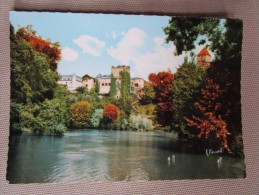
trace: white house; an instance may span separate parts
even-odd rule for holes
[[[58,80],[58,84],[63,85],[65,85],[69,91],[73,93],[77,87],[81,87],[82,85],[82,78],[74,74],[72,75],[61,75],[61,77],[59,81]]]

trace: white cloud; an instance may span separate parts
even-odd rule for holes
[[[123,64],[127,64],[137,56],[139,55],[137,51],[137,49],[141,48],[141,46],[143,46],[145,42],[145,39],[148,37],[145,32],[137,28],[133,28],[126,32],[125,34],[121,41],[114,47],[107,49],[107,53],[112,57],[117,60],[121,63]]]
[[[125,36],[125,31],[119,32],[112,31],[108,33],[105,33],[106,37],[109,38],[116,39],[121,36]]]
[[[74,50],[68,47],[66,47],[62,49],[62,59],[63,59],[67,61],[73,61],[77,60],[79,56],[77,52]]]
[[[105,42],[99,40],[95,37],[94,37],[87,35],[83,35],[79,37],[78,38],[73,40],[81,49],[82,47],[83,53],[86,53],[92,55],[96,57],[96,56],[100,56],[101,53],[103,48],[105,47]]]
[[[171,70],[174,73],[177,69],[179,65],[183,63],[183,58],[185,54],[178,56],[174,56],[173,53],[174,52],[176,48],[171,43],[169,47],[164,45],[164,39],[161,37],[157,37],[153,38],[153,50],[146,53],[134,59],[135,65],[135,68],[139,76],[147,80],[150,73],[157,73],[163,71]]]
[[[191,61],[190,52],[182,52],[184,53],[176,57],[174,54],[176,50],[175,45],[171,42],[166,45],[164,37],[149,37],[145,32],[140,29],[136,28],[132,28],[124,34],[123,38],[118,44],[107,49],[107,53],[113,58],[117,60],[121,64],[127,65],[131,65],[131,71],[132,75],[140,77],[148,81],[148,75],[151,73],[156,73],[170,69],[174,73],[176,72],[178,67],[184,62],[184,57],[188,56]],[[198,46],[193,50],[196,55],[200,52],[204,45]],[[210,52],[213,59],[214,54]]]
[[[173,53],[176,47],[165,45],[163,37],[157,37],[151,38],[143,31],[137,28],[133,28],[126,32],[122,40],[114,47],[109,48],[107,51],[110,56],[117,60],[122,64],[130,64],[130,62],[134,64],[131,71],[135,75],[141,77],[147,80],[150,73],[156,73],[161,71],[165,71],[169,69],[173,72],[176,72],[176,68],[183,62],[183,56],[174,56]]]

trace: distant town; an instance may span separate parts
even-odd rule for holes
[[[120,65],[116,67],[112,66],[111,69],[111,74],[107,75],[98,74],[96,77],[93,77],[87,74],[86,74],[82,77],[80,77],[74,74],[68,75],[61,75],[61,77],[59,81],[58,79],[58,84],[66,86],[68,90],[72,93],[76,93],[76,88],[81,87],[85,87],[89,91],[94,88],[98,83],[99,85],[99,92],[100,96],[105,96],[109,95],[111,86],[111,76],[116,79],[116,88],[117,86],[117,89],[121,82],[121,77],[120,72],[123,71],[127,71],[130,75],[130,66],[122,65]],[[137,95],[141,95],[146,82],[143,78],[135,77],[130,77],[131,83],[130,92]],[[207,49],[203,48],[199,53],[197,56],[197,63],[199,67],[202,67],[206,69],[208,68],[211,62],[211,56]],[[120,90],[117,90],[116,98],[118,99],[120,96]]]
[[[111,86],[111,75],[116,79],[116,87],[119,87],[121,80],[120,72],[123,71],[127,71],[130,75],[130,66],[122,65],[116,67],[112,66],[111,69],[111,74],[105,75],[99,74],[95,77],[92,77],[88,75],[87,74],[82,77],[80,77],[74,74],[68,75],[61,75],[61,77],[59,81],[58,80],[58,84],[66,86],[68,90],[72,93],[74,93],[78,87],[86,87],[88,91],[89,91],[95,87],[95,85],[99,84],[99,93],[102,97],[103,96],[109,95]],[[130,92],[134,94],[140,95],[141,94],[146,82],[144,79],[136,77],[132,77],[130,78],[131,82]],[[120,90],[117,90],[116,98],[118,99],[120,96]]]

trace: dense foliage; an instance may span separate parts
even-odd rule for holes
[[[59,43],[53,43],[49,40],[40,37],[30,26],[20,29],[15,33],[12,25],[10,30],[11,52],[11,107],[10,128],[11,134],[25,133],[41,135],[61,135],[69,128],[97,128],[119,130],[140,130],[147,131],[155,129],[177,131],[179,140],[193,141],[197,139],[196,145],[208,148],[215,148],[222,147],[228,152],[238,156],[243,156],[243,151],[241,121],[241,104],[240,89],[241,65],[242,24],[240,20],[228,19],[224,20],[207,18],[182,18],[172,17],[164,31],[166,35],[166,42],[173,42],[176,48],[176,55],[195,49],[198,40],[200,44],[209,43],[207,47],[215,54],[215,58],[207,70],[198,67],[193,56],[191,62],[186,58],[174,74],[169,70],[150,74],[149,80],[139,94],[132,94],[130,73],[126,71],[121,71],[118,79],[112,73],[111,78],[110,95],[100,96],[100,85],[97,81],[94,88],[88,90],[84,87],[76,88],[76,93],[70,93],[65,87],[57,85],[58,75],[56,71],[58,63],[61,59],[61,51]]]
[[[58,77],[57,73],[52,71],[50,68],[50,61],[45,55],[34,50],[33,50],[27,41],[17,39],[15,35],[14,40],[11,40],[11,99],[14,101],[23,103],[36,102],[41,102],[47,99],[53,98],[54,90],[57,85],[56,80],[57,82]]]
[[[151,83],[149,82],[147,82],[144,87],[143,90],[143,94],[141,96],[141,100],[140,100],[142,105],[146,105],[152,103],[153,103],[155,95],[155,92],[153,87]]]
[[[57,67],[57,63],[61,60],[61,50],[59,42],[53,43],[49,40],[46,40],[42,38],[39,36],[37,36],[36,31],[33,30],[31,24],[30,26],[26,26],[28,27],[18,29],[16,35],[18,39],[22,39],[29,43],[32,48],[36,51],[44,54],[47,56],[51,63],[51,69],[54,71],[56,71]]]
[[[91,123],[92,127],[96,128],[100,127],[100,124],[103,117],[103,109],[98,109],[94,110],[94,111],[91,117]]]
[[[112,96],[112,98],[116,97],[117,92],[116,81],[116,77],[115,79],[112,73],[111,75],[111,83],[110,90],[110,94],[109,94],[111,98]]]
[[[67,105],[65,101],[56,97],[55,92],[59,90],[57,83],[58,75],[52,68],[52,61],[49,56],[44,53],[39,49],[33,47],[28,40],[31,40],[29,35],[26,37],[29,39],[21,38],[21,29],[15,34],[14,29],[11,25],[10,30],[11,52],[11,107],[10,130],[11,134],[24,132],[26,133],[43,135],[45,134],[62,135],[66,129],[66,120],[68,116],[66,108]],[[33,36],[36,36],[36,32],[33,30]],[[36,37],[38,41],[41,42],[40,37]]]
[[[152,120],[146,118],[141,116],[141,115],[137,114],[139,115],[131,115],[129,119],[129,125],[132,130],[143,130],[148,131],[153,130],[153,124]]]
[[[228,19],[222,20],[215,18],[184,18],[172,17],[168,26],[163,29],[166,35],[166,41],[168,42],[172,41],[176,47],[176,55],[182,54],[182,52],[191,51],[195,48],[195,44],[199,41],[199,44],[209,43],[209,47],[215,55],[215,60],[211,64],[207,72],[207,79],[211,80],[221,88],[222,92],[220,104],[221,105],[222,118],[224,115],[224,121],[231,135],[227,135],[228,145],[234,154],[240,156],[243,150],[243,146],[240,138],[242,133],[241,126],[241,101],[240,90],[241,68],[241,57],[242,35],[243,25],[241,20],[233,19]]]
[[[171,125],[173,114],[173,106],[172,102],[173,90],[173,86],[172,81],[173,83],[174,75],[169,71],[165,72],[160,72],[156,74],[153,73],[149,75],[149,79],[153,86],[155,92],[155,96],[154,101],[156,105],[157,119],[157,120],[159,124],[167,126],[167,125]]]
[[[202,97],[195,105],[197,109],[202,113],[198,116],[193,115],[191,119],[185,118],[189,126],[195,126],[199,131],[197,135],[198,139],[204,137],[208,143],[207,146],[213,148],[211,147],[215,147],[215,145],[210,145],[210,143],[216,143],[216,146],[217,147],[221,147],[225,148],[228,152],[232,152],[231,151],[228,144],[227,137],[230,133],[227,129],[227,123],[223,120],[221,112],[221,97],[223,93],[218,84],[213,83],[213,80],[208,80],[205,88],[201,90]]]
[[[128,71],[121,71],[120,73],[121,81],[120,90],[122,102],[125,102],[129,96],[130,94],[130,87],[131,83],[130,79],[130,75]]]
[[[118,107],[112,104],[109,104],[105,106],[103,112],[103,116],[107,121],[112,122],[116,120],[117,119],[118,119],[120,112],[119,114],[119,110]]]
[[[91,116],[92,108],[89,102],[87,101],[80,101],[71,105],[71,123],[72,127],[77,128],[85,128],[90,126],[91,124]]]
[[[204,84],[204,79],[206,75],[205,71],[197,66],[194,62],[189,62],[186,57],[184,63],[180,66],[175,74],[175,78],[173,81],[173,112],[172,129],[178,132],[178,137],[181,138],[193,137],[193,132],[188,132],[191,130],[187,126],[186,122],[185,117],[189,118],[190,117],[197,114],[195,107],[195,102],[197,102],[201,96],[200,91]]]

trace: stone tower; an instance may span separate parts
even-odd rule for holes
[[[203,68],[206,69],[210,66],[211,60],[211,56],[207,49],[204,47],[197,56],[197,62],[198,66]]]
[[[111,72],[113,75],[115,79],[120,78],[120,72],[122,71],[126,71],[130,73],[130,66],[120,65],[121,66],[113,67],[112,65]]]

